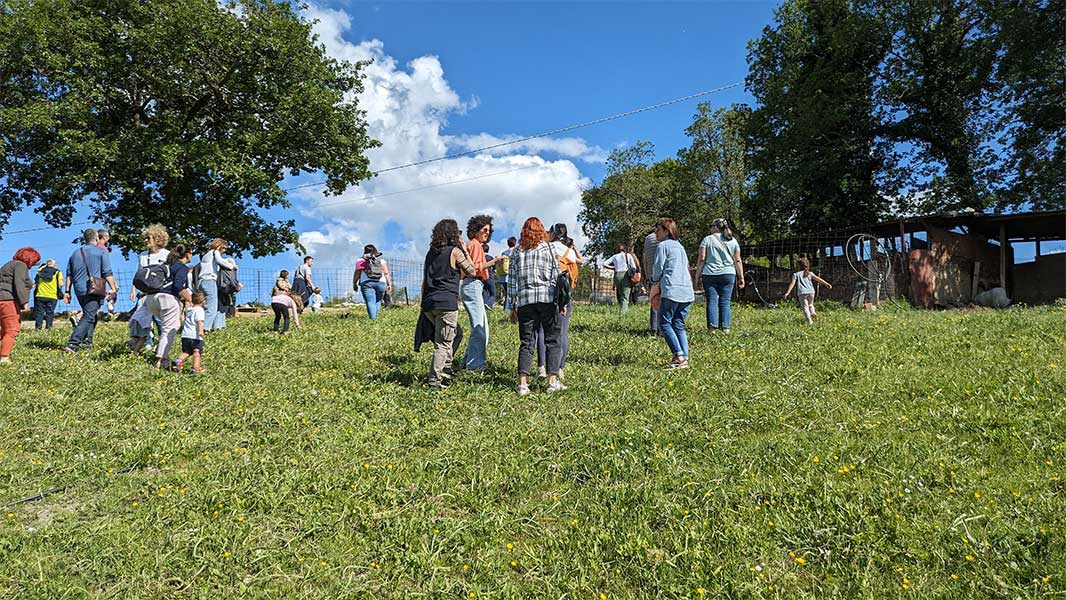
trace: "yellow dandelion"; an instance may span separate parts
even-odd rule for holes
[[[971,561],[971,562],[975,560],[975,557],[971,554],[967,554],[965,558],[966,558],[967,561]]]
[[[470,568],[471,567],[467,564],[464,564],[462,568],[462,569],[464,572],[469,570]]]
[[[513,543],[507,543],[506,546],[508,550],[512,550],[514,546],[513,547]]]
[[[223,555],[224,558],[229,558],[232,556],[230,552],[226,551]]]
[[[705,594],[705,592],[704,588],[700,587],[698,587],[696,591],[697,593],[697,594],[701,595],[701,596]]]
[[[795,560],[796,563],[802,565],[806,563],[807,562],[805,558],[803,557],[796,557]]]
[[[959,578],[957,574],[951,574],[951,576],[950,576],[953,581],[958,580],[958,578]]]

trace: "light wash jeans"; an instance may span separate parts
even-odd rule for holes
[[[226,325],[226,312],[218,310],[219,301],[219,297],[217,285],[217,280],[202,280],[200,282],[200,288],[206,296],[204,308],[205,312],[204,327],[205,331],[210,331],[224,328]]]
[[[481,280],[474,278],[464,278],[460,286],[460,297],[470,320],[471,331],[465,355],[460,362],[461,368],[477,371],[482,370],[486,367],[487,357],[487,347],[489,340],[489,324],[483,296],[484,284]]]
[[[731,299],[736,278],[736,274],[724,274],[720,275],[702,275],[701,279],[705,292],[707,325],[708,329],[720,328],[729,330],[731,323]]]
[[[685,320],[692,302],[677,302],[663,297],[660,304],[659,312],[660,316],[660,330],[674,356],[680,355],[687,359],[689,355],[689,348]]]
[[[376,319],[382,307],[382,301],[386,292],[386,282],[382,280],[374,281],[368,280],[362,282],[360,285],[362,295],[366,304],[369,317],[372,321]]]

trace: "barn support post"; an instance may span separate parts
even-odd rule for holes
[[[1006,292],[1007,288],[1007,267],[1006,263],[1007,257],[1007,250],[1006,252],[1007,242],[1006,229],[1005,224],[1001,224],[999,229],[1000,255],[1000,260],[999,279],[1000,285]]]

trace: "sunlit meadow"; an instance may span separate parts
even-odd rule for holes
[[[705,334],[701,306],[692,310],[692,370],[664,373],[665,344],[643,333],[644,309],[635,309],[621,322],[610,307],[578,306],[572,327],[568,393],[548,396],[541,381],[529,398],[514,394],[517,331],[495,312],[487,375],[460,374],[460,382],[444,394],[422,388],[430,352],[412,353],[415,309],[388,310],[372,324],[362,310],[307,316],[305,328],[286,338],[270,335],[266,318],[241,318],[207,340],[206,375],[159,373],[123,352],[124,326],[102,325],[92,354],[68,358],[57,351],[66,331],[22,333],[12,368],[0,372],[0,502],[6,503],[52,488],[64,488],[39,500],[4,506],[0,526],[0,596],[14,598],[113,597],[279,598],[394,597],[437,598],[1063,598],[1066,584],[1066,308],[1052,307],[997,311],[920,312],[894,306],[867,314],[825,306],[819,324],[807,328],[796,308],[739,308],[732,336]]]

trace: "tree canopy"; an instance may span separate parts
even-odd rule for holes
[[[270,221],[261,214],[270,208],[290,206],[279,184],[286,176],[317,171],[324,173],[328,192],[337,193],[371,175],[365,151],[379,144],[367,135],[365,119],[354,98],[361,90],[362,64],[341,63],[327,56],[312,34],[311,25],[289,1],[243,0],[223,5],[215,0],[151,0],[137,3],[108,0],[0,0],[0,176],[6,180],[0,192],[0,226],[5,225],[13,212],[32,206],[51,226],[67,226],[78,208],[87,206],[95,219],[108,225],[115,242],[126,251],[140,246],[139,229],[152,222],[164,222],[178,239],[227,238],[236,252],[248,251],[257,256],[279,252],[298,241],[293,219]]]

